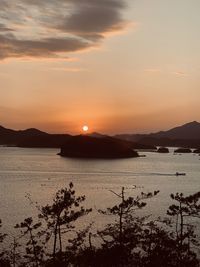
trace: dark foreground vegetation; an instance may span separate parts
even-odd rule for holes
[[[19,231],[19,235],[14,238],[9,245],[10,237],[0,232],[0,267],[11,267],[9,266],[17,267],[24,266],[37,267],[41,266],[48,267],[64,267],[68,266],[99,267],[125,266],[146,267],[195,267],[200,266],[198,258],[199,250],[198,236],[195,234],[195,230],[199,230],[197,222],[200,217],[200,192],[190,196],[185,196],[179,193],[171,195],[172,204],[167,211],[166,218],[159,218],[152,220],[150,216],[142,217],[137,217],[137,211],[146,206],[146,200],[156,197],[159,192],[147,193],[143,193],[136,197],[127,197],[124,187],[120,193],[112,192],[118,200],[118,204],[104,211],[99,211],[102,216],[111,216],[113,223],[108,224],[104,229],[95,232],[90,225],[81,230],[76,230],[74,223],[91,212],[91,209],[85,209],[82,205],[86,196],[76,196],[72,182],[69,187],[59,190],[51,204],[41,207],[37,206],[39,214],[37,219],[27,218],[22,222],[15,226]]]

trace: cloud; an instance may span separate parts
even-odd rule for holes
[[[12,31],[12,29],[7,27],[7,26],[2,23],[0,23],[0,33],[3,32],[7,32]]]
[[[112,31],[121,30],[124,26],[124,22],[119,11],[124,7],[119,1],[98,1],[97,0],[89,1],[86,0],[83,5],[83,1],[75,1],[79,7],[73,11],[70,15],[65,18],[60,26],[65,31],[74,33],[81,36],[92,36],[97,39],[102,37],[104,33]]]
[[[178,77],[185,77],[189,75],[185,72],[181,71],[175,71],[165,70],[154,68],[150,68],[143,70],[148,73],[157,74],[163,74],[174,75]]]
[[[12,35],[0,35],[0,58],[3,59],[9,57],[21,57],[25,56],[38,57],[45,57],[56,56],[58,52],[59,53],[68,51],[69,52],[73,52],[79,50],[86,49],[90,45],[83,40],[78,40],[75,38],[44,38],[40,41],[36,40],[23,40],[17,39]]]
[[[46,1],[36,0],[20,0],[16,1],[12,0],[8,1],[0,0],[0,59],[12,57],[54,57],[63,53],[74,52],[94,47],[98,45],[106,38],[107,33],[117,32],[123,30],[127,24],[122,15],[125,8],[127,7],[126,0],[50,0]]]
[[[175,75],[177,76],[182,77],[188,76],[186,75],[188,74],[182,71],[178,71],[171,73]]]

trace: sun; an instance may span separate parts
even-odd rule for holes
[[[88,132],[89,128],[87,125],[84,125],[82,128],[82,129],[84,132]]]

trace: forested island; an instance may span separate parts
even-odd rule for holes
[[[124,158],[139,157],[138,153],[132,149],[131,143],[115,139],[116,138],[106,137],[98,138],[89,136],[85,136],[81,135],[79,136],[75,136],[68,139],[65,144],[61,147],[61,151],[59,154],[64,157],[88,158],[105,158],[109,159],[120,158]]]

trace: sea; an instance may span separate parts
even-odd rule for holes
[[[52,200],[58,190],[68,186],[72,181],[77,195],[85,195],[86,199],[83,205],[87,208],[92,208],[93,210],[91,214],[82,219],[81,223],[86,225],[93,221],[97,229],[101,228],[105,223],[107,219],[103,215],[98,212],[99,209],[103,210],[116,204],[120,201],[116,194],[120,194],[123,186],[125,189],[125,197],[131,196],[135,197],[143,192],[148,193],[159,189],[160,193],[152,199],[147,200],[147,205],[142,211],[138,211],[136,215],[165,216],[169,205],[173,203],[170,197],[171,193],[181,192],[187,195],[195,193],[200,190],[200,156],[195,154],[173,154],[174,148],[169,148],[170,154],[161,154],[154,152],[140,152],[141,155],[146,155],[146,157],[108,160],[63,158],[58,155],[59,149],[41,149],[9,147],[0,147],[0,218],[3,224],[2,230],[10,235],[14,235],[15,231],[13,227],[28,217],[33,217],[37,219],[38,209],[36,206],[41,206],[52,203]],[[185,176],[175,176],[176,172],[185,173]]]

